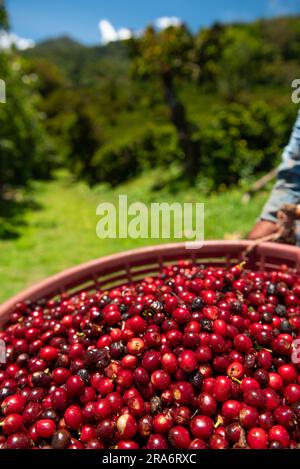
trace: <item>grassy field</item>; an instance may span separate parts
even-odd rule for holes
[[[201,202],[205,203],[205,239],[221,239],[239,235],[243,237],[251,227],[265,200],[267,193],[257,195],[249,204],[243,204],[241,191],[236,190],[228,191],[221,194],[204,197],[195,190],[187,190],[171,195],[165,189],[159,192],[151,190],[159,175],[154,172],[120,187],[115,191],[103,186],[90,189],[85,184],[72,181],[68,174],[62,173],[53,181],[35,183],[29,193],[18,202],[10,212],[9,219],[0,217],[0,226],[9,222],[14,231],[3,236],[3,229],[0,239],[0,301],[3,301],[22,289],[50,275],[77,264],[104,255],[158,242],[157,240],[137,239],[99,239],[96,235],[96,225],[99,218],[96,214],[96,206],[102,202],[117,202],[118,194],[127,194],[129,203],[135,201],[149,203],[154,201]]]

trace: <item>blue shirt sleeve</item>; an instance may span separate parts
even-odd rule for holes
[[[266,204],[263,209],[260,219],[267,220],[275,222],[277,211],[285,204],[298,204],[300,201],[300,110],[299,110],[288,145],[285,148],[282,155],[282,161],[278,169],[277,181]]]
[[[295,161],[299,161],[300,159],[300,109],[299,109],[297,117],[288,145],[284,149],[282,157],[283,163],[288,162],[291,160]]]

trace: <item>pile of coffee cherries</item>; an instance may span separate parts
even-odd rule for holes
[[[228,268],[199,266],[184,261],[165,267],[157,277],[146,278],[133,285],[124,285],[109,291],[83,292],[77,295],[33,304],[26,303],[17,305],[0,337],[6,344],[6,363],[0,367],[0,447],[12,449],[34,448],[73,449],[210,449],[238,448],[265,449],[300,448],[300,278],[284,267],[273,272],[252,272],[237,264]]]

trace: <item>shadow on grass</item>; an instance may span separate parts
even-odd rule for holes
[[[26,212],[31,211],[41,210],[42,206],[35,201],[31,196],[27,194],[21,198],[15,196],[11,196],[0,199],[0,239],[4,240],[17,239],[21,234],[21,229],[25,227],[27,223],[26,224],[25,216]]]
[[[161,175],[155,182],[150,189],[154,192],[159,192],[165,189],[170,195],[175,195],[183,191],[191,189],[191,184],[184,178],[182,174],[168,175]]]

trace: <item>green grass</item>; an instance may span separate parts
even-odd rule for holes
[[[0,239],[0,301],[7,299],[14,294],[37,281],[71,266],[108,254],[145,245],[158,243],[158,240],[133,239],[99,239],[96,235],[96,224],[99,219],[96,215],[96,206],[102,202],[117,202],[118,194],[127,194],[129,202],[138,201],[149,203],[153,201],[205,202],[205,239],[220,239],[238,232],[242,237],[251,228],[266,198],[266,193],[258,195],[248,204],[242,204],[242,194],[238,189],[205,197],[193,190],[183,191],[171,196],[167,191],[153,192],[152,188],[160,173],[156,171],[120,187],[115,191],[101,185],[90,190],[84,183],[73,182],[69,175],[62,173],[53,181],[35,183],[30,193],[31,203],[12,219],[15,223],[14,228],[20,236],[9,239]]]

